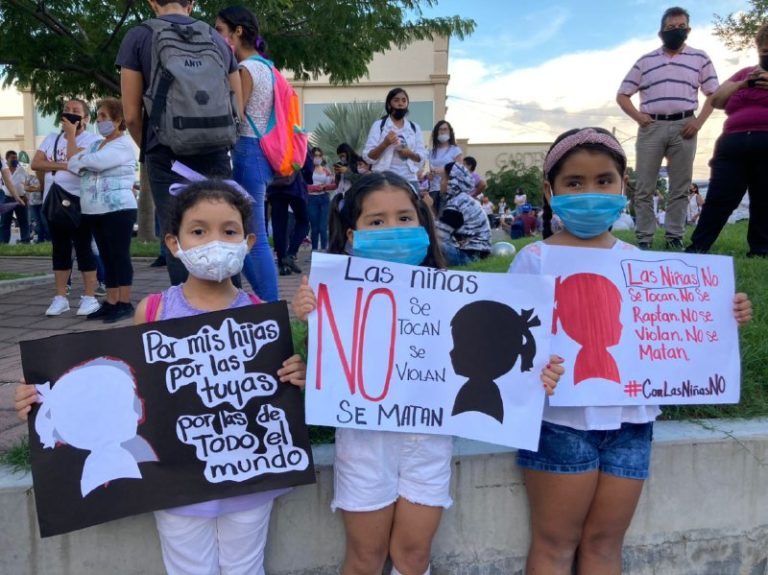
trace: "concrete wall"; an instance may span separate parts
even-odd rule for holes
[[[625,545],[625,575],[768,575],[768,419],[748,421],[659,422],[656,426],[651,478],[647,483]],[[528,541],[527,510],[524,487],[511,450],[467,441],[456,441],[452,490],[455,503],[444,518],[434,544],[433,571],[436,575],[467,575],[516,574],[522,571]],[[27,474],[11,474],[6,468],[0,478],[0,574],[147,575],[163,572],[159,548],[151,515],[143,515],[44,540],[38,537],[30,478]],[[272,518],[265,570],[271,575],[336,575],[343,553],[343,532],[339,517],[328,512],[332,489],[332,448],[324,445],[316,450],[318,485],[298,488],[277,502]]]

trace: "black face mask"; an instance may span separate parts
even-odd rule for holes
[[[768,54],[766,55],[761,55],[760,57],[759,64],[761,68],[765,71],[768,71]]]
[[[675,51],[681,47],[688,37],[688,30],[677,28],[675,29],[661,32],[661,37],[665,48]]]
[[[392,117],[396,120],[400,120],[404,118],[408,113],[408,109],[406,108],[404,109],[393,109],[391,113]]]
[[[62,117],[67,119],[71,123],[79,126],[80,121],[82,120],[82,116],[76,114],[68,113],[64,112],[66,113],[62,113]]]

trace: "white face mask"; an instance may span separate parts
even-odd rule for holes
[[[214,241],[185,250],[181,248],[180,242],[177,241],[179,248],[175,256],[180,259],[190,274],[199,279],[220,282],[235,275],[241,271],[248,250],[247,240],[236,243],[220,241]]]
[[[443,143],[449,142],[450,138],[450,134],[438,134],[437,138],[438,142]]]

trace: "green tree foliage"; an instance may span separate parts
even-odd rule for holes
[[[1,0],[0,5],[0,64],[6,65],[3,71],[5,86],[15,81],[20,88],[31,88],[35,93],[39,107],[46,113],[58,113],[63,96],[76,94],[89,99],[119,94],[119,76],[114,64],[119,45],[128,30],[151,16],[149,5],[143,0]],[[365,75],[374,54],[392,47],[402,47],[415,40],[432,38],[437,35],[451,35],[462,38],[474,30],[474,21],[460,17],[424,18],[422,10],[437,4],[437,0],[261,0],[257,3],[242,1],[258,15],[269,52],[278,67],[292,71],[299,79],[326,74],[332,83],[349,83]],[[197,0],[192,16],[213,23],[217,11],[233,2],[226,0]]]
[[[736,49],[745,49],[755,47],[755,35],[759,27],[768,21],[768,0],[749,0],[751,8],[745,11],[730,14],[724,18],[715,14],[715,34],[722,39],[729,48]]]
[[[344,142],[348,143],[357,153],[361,154],[371,126],[384,113],[384,106],[382,102],[354,102],[350,104],[334,104],[326,108],[323,112],[329,120],[317,126],[310,137],[311,145],[320,147],[328,158],[332,157],[338,145]]]
[[[526,166],[519,162],[513,161],[495,172],[488,172],[486,176],[487,188],[485,194],[496,205],[501,197],[505,197],[508,205],[513,207],[513,198],[517,189],[521,188],[525,191],[529,203],[535,206],[541,206],[543,202],[542,189],[543,176],[541,166]]]

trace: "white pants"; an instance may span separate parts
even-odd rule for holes
[[[183,516],[163,511],[155,511],[155,518],[160,538],[164,563],[168,575],[264,575],[263,560],[272,505],[272,501],[249,510],[231,513],[212,518]]]

